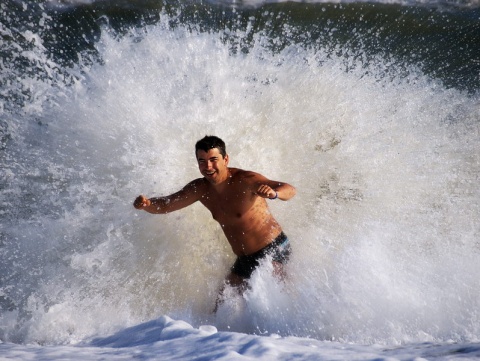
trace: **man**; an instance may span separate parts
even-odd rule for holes
[[[147,198],[142,195],[138,196],[134,202],[134,207],[155,214],[163,214],[172,212],[188,206],[199,200],[211,212],[213,217],[220,225],[237,258],[226,280],[227,284],[243,291],[247,280],[261,261],[269,255],[273,262],[275,273],[283,274],[283,264],[287,261],[290,254],[290,247],[288,239],[270,212],[266,199],[273,200],[278,199],[286,201],[294,196],[296,192],[294,187],[286,183],[270,180],[255,172],[228,167],[229,157],[226,152],[225,144],[220,138],[213,136],[207,136],[197,142],[195,148],[197,160],[200,172],[203,176],[190,182],[178,192],[165,197]]]

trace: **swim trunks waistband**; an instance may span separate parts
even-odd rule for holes
[[[267,255],[271,256],[273,261],[278,262],[283,264],[287,262],[291,253],[291,249],[288,238],[283,231],[272,241],[272,242],[262,249],[250,255],[239,256],[231,269],[232,272],[244,278],[249,278],[253,272],[260,264],[260,260],[264,259]]]
[[[246,256],[247,257],[263,258],[273,250],[276,248],[280,247],[285,243],[289,243],[289,241],[287,237],[283,231],[273,240],[273,241],[262,249],[250,255]]]

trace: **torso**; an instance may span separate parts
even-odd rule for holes
[[[203,179],[198,181],[203,181],[202,187],[204,191],[200,200],[205,207],[210,210],[214,219],[219,223],[223,230],[225,235],[231,246],[233,251],[237,255],[249,255],[267,246],[281,232],[281,228],[272,215],[269,210],[265,199],[255,194],[256,186],[254,177],[254,173],[233,168],[229,168],[230,176],[227,181],[215,187],[207,181]]]

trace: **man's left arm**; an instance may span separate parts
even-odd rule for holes
[[[259,174],[255,174],[255,193],[260,196],[264,198],[273,199],[280,199],[285,201],[291,199],[296,193],[296,189],[291,185],[287,183],[271,180]]]

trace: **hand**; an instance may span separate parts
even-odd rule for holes
[[[142,209],[151,205],[151,201],[146,197],[142,195],[139,195],[135,200],[133,204],[136,209]]]
[[[267,185],[260,185],[258,189],[257,190],[257,195],[258,195],[264,198],[268,198],[271,199],[276,197],[277,193],[277,192]]]

